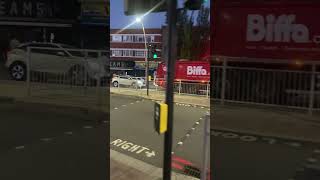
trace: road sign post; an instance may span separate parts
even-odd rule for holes
[[[171,173],[172,165],[171,167],[172,155],[172,149],[173,127],[173,101],[174,103],[173,88],[174,78],[175,64],[177,49],[176,45],[176,41],[177,35],[176,37],[177,7],[177,0],[166,0],[167,4],[167,8],[168,14],[167,13],[168,21],[168,34],[167,39],[168,37],[167,57],[166,64],[167,68],[166,87],[166,103],[168,106],[168,114],[167,131],[165,132],[164,149],[163,175],[163,180],[171,180]]]

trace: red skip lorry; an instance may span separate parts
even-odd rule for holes
[[[320,23],[316,20],[320,15],[320,0],[216,0],[211,5],[211,42],[212,64],[213,68],[212,73],[216,87],[213,96],[235,101],[248,101],[256,103],[264,103],[269,102],[273,104],[295,106],[298,104],[305,107],[312,107],[308,102],[312,97],[311,88],[315,92],[320,90]],[[320,96],[314,95],[314,107],[320,108],[316,103],[316,99],[320,100]],[[220,73],[224,67],[225,71],[224,80]]]
[[[181,59],[176,61],[175,72],[175,83],[181,83],[181,90],[185,90],[187,89],[190,91],[190,88],[185,88],[183,87],[186,86],[190,86],[190,84],[192,84],[194,88],[193,87],[193,92],[186,92],[189,93],[195,94],[204,93],[206,90],[206,86],[210,81],[210,62],[208,61],[195,61],[185,60]],[[167,72],[166,66],[164,62],[163,62],[158,65],[157,71],[156,69],[155,74],[155,76],[154,81],[156,86],[165,87],[166,76]]]

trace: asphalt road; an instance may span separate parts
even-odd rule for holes
[[[314,152],[320,148],[319,144],[262,136],[215,130],[211,132],[211,149],[212,163],[211,161],[213,179],[224,180],[244,179],[253,180],[287,180],[295,177],[297,171],[314,158]],[[159,167],[162,167],[163,153],[163,135],[156,134],[153,129],[153,101],[116,96],[112,96],[111,101],[111,148],[115,150]],[[176,105],[175,110],[174,135],[174,164],[177,156],[185,162],[191,162],[193,166],[200,167],[202,154],[203,132],[203,116],[208,109],[199,107]],[[179,170],[179,166],[173,166],[174,170]],[[179,142],[183,144],[178,145]]]
[[[154,102],[150,100],[146,100],[135,98],[131,98],[116,96],[111,96],[111,112],[110,141],[112,149],[128,155],[146,162],[155,166],[162,167],[163,155],[163,149],[164,135],[160,135],[155,132],[153,123]],[[173,147],[174,155],[197,165],[200,165],[201,151],[199,146],[195,146],[192,148],[184,148],[183,145],[179,145],[185,137],[199,120],[203,117],[208,110],[208,108],[183,105],[175,105],[174,116],[174,122]],[[193,143],[198,145],[198,141],[202,141],[202,137],[198,137]],[[184,152],[188,152],[189,156],[185,157],[181,156]],[[201,126],[196,127],[201,129]],[[129,142],[129,145],[124,145]]]
[[[16,104],[12,104],[0,103],[0,115],[1,119],[0,134],[0,140],[1,144],[0,149],[0,179],[17,180],[23,179],[44,180],[71,180],[69,179],[86,180],[90,179],[105,180],[109,176],[107,172],[109,167],[108,162],[109,155],[106,143],[108,140],[108,122],[99,123],[91,120],[72,117],[54,113],[39,113],[27,111],[16,107]]]
[[[213,179],[224,180],[242,179],[259,180],[287,180],[295,177],[297,173],[306,163],[310,163],[309,160],[313,158],[315,150],[319,148],[320,145],[312,143],[294,141],[290,140],[267,137],[230,132],[216,130],[211,132],[211,142],[212,146],[211,151],[212,159]]]

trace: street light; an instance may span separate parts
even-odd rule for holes
[[[145,28],[143,23],[142,21],[142,17],[137,17],[135,21],[136,22],[141,24],[142,26],[143,33],[144,37],[145,49],[146,54],[145,52],[145,77],[147,89],[147,94],[149,97],[149,83],[148,76],[149,72],[148,74],[149,69],[148,64],[148,50],[146,38]]]

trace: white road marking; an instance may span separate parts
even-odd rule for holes
[[[103,121],[103,123],[108,123],[108,121]]]
[[[47,142],[52,140],[52,138],[42,138],[39,140]]]
[[[195,128],[191,128],[191,130],[195,130]]]
[[[18,146],[14,148],[18,150],[20,149],[24,149],[26,147],[24,146]]]
[[[115,107],[114,109],[117,110],[119,108]]]
[[[202,120],[204,118],[200,117],[199,119]]]
[[[156,156],[156,152],[146,147],[129,142],[121,139],[117,139],[113,141],[109,144],[115,146],[132,153],[139,154],[143,152],[144,152],[144,155],[149,158],[152,157]]]
[[[320,149],[316,149],[312,152],[319,154],[320,154]]]
[[[200,123],[197,121],[195,124],[199,125]]]
[[[181,142],[176,143],[179,145],[183,145],[183,142],[179,141]]]
[[[74,133],[71,131],[66,131],[68,132],[64,132],[64,134],[71,135]]]
[[[171,152],[171,154],[174,154],[174,152]]]
[[[308,158],[307,161],[313,163],[319,161],[317,159],[313,158]]]
[[[290,143],[285,143],[288,144],[290,146],[296,147],[300,147],[302,145],[299,143],[294,142]]]
[[[201,109],[204,109],[204,107],[201,107]]]
[[[93,127],[91,126],[85,126],[82,128],[87,129],[91,129]]]
[[[243,141],[250,142],[257,141],[258,139],[258,137],[246,135],[240,135],[236,133],[226,132],[211,131],[210,134],[216,136],[222,136],[224,138],[237,138]]]
[[[150,157],[148,158],[155,156],[156,155],[154,151],[148,152],[150,151],[146,151],[145,153],[147,157]]]
[[[126,105],[121,105],[124,107],[126,107]]]
[[[256,141],[257,141],[257,137],[251,136],[243,136],[239,138],[243,141],[251,142]]]
[[[130,103],[132,105],[135,103]]]
[[[262,138],[262,140],[268,141],[269,144],[273,144],[278,140],[271,138]]]
[[[189,137],[190,135],[191,134],[186,134],[186,137]]]

